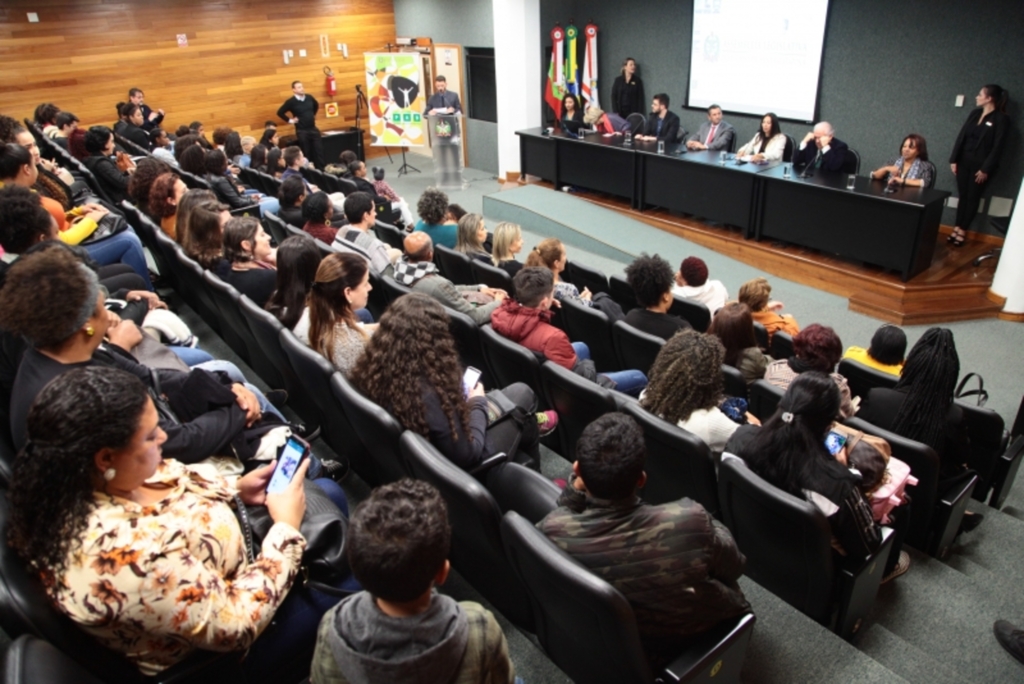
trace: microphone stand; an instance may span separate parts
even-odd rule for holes
[[[355,88],[356,92],[356,106],[355,123],[360,136],[362,136],[361,125],[361,104],[369,111],[369,106],[365,95],[361,89],[361,85],[356,84]],[[383,146],[389,158],[389,162],[393,164],[393,159],[387,146]]]

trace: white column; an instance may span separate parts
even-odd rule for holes
[[[1019,210],[1019,205],[1024,199],[1024,184],[1023,182],[1016,201],[1014,210],[990,291],[1000,297],[1007,298],[1002,312],[1012,314],[1024,314],[1024,255],[1024,210]]]
[[[541,75],[540,9],[539,0],[492,0],[494,23],[495,62],[498,118],[497,130],[499,177],[504,180],[508,172],[520,172],[519,140],[514,131],[541,126],[541,102],[542,90]]]

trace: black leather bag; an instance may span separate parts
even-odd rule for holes
[[[82,244],[89,244],[97,242],[115,235],[128,229],[128,225],[126,220],[122,214],[110,212],[102,217],[95,231],[82,241]]]
[[[969,372],[959,383],[954,393],[954,397],[958,399],[966,399],[970,397],[976,397],[975,401],[977,406],[982,407],[986,404],[989,397],[987,390],[984,389],[984,380],[980,374],[973,372]],[[971,378],[977,378],[978,384],[978,388],[973,390],[965,390],[966,386]]]
[[[306,540],[306,548],[303,554],[302,566],[306,584],[325,592],[335,594],[344,594],[331,585],[351,575],[346,554],[347,520],[342,512],[319,487],[307,479],[304,483],[306,508],[299,530]],[[241,527],[248,557],[251,563],[259,553],[263,542],[274,523],[266,506],[247,506],[235,495],[235,512]]]

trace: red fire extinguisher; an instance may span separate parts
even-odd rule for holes
[[[337,92],[336,80],[330,67],[326,66],[322,69],[326,76],[326,80],[325,85],[328,96],[334,97]]]

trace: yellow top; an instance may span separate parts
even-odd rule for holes
[[[868,354],[868,350],[860,347],[853,346],[847,349],[843,357],[856,361],[870,367],[895,376],[899,377],[903,368],[903,362],[895,365],[889,365],[883,364],[873,358]]]

